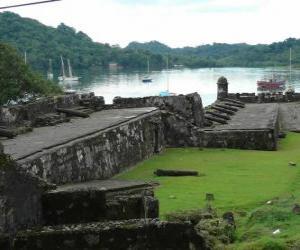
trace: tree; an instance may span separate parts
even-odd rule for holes
[[[36,74],[32,72],[28,66],[24,62],[15,49],[8,45],[1,43],[0,44],[0,104],[6,103],[10,100],[16,100],[26,94],[37,94],[48,95],[56,93],[61,93],[61,90],[59,86],[52,82],[44,80],[43,78]]]

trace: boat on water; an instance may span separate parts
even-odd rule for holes
[[[273,73],[273,75],[271,79],[257,81],[257,90],[258,94],[280,94],[289,92],[290,93],[295,91],[294,87],[291,80],[292,70],[292,51],[290,47],[290,56],[289,75],[289,81],[283,80],[278,79]]]
[[[263,80],[257,81],[257,90],[258,94],[263,94],[261,93],[268,94],[277,94],[285,92],[286,88],[286,81],[284,80],[279,80],[277,79],[273,76],[272,78],[267,80]]]
[[[159,96],[163,97],[170,96],[175,96],[178,94],[169,91],[169,85],[170,87],[169,80],[169,61],[167,56],[167,63],[166,61],[167,71],[167,90],[161,91],[159,94]]]
[[[62,56],[61,58],[61,63],[62,75],[58,77],[58,80],[62,83],[75,83],[79,81],[79,77],[75,76],[73,76],[73,74],[71,64],[69,59],[67,60],[68,66],[68,74],[69,72],[68,76],[66,75],[64,61]]]
[[[147,76],[145,76],[142,80],[142,82],[147,83],[152,82],[152,80],[149,75],[150,71],[150,67],[149,58],[147,60]]]

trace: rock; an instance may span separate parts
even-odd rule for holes
[[[281,139],[286,138],[286,133],[282,132],[279,132],[278,134],[278,138]]]
[[[155,175],[160,176],[197,176],[200,174],[196,171],[184,170],[169,170],[157,169],[154,173]]]
[[[214,194],[210,193],[206,193],[206,201],[213,201],[214,199]]]
[[[235,226],[235,221],[233,212],[227,212],[222,215],[224,216],[222,216],[225,221],[227,221],[227,223],[228,223]]]
[[[300,205],[299,204],[295,204],[292,210],[294,214],[300,215]]]
[[[294,162],[289,162],[289,166],[295,166],[298,165]]]

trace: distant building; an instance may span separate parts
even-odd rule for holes
[[[118,63],[112,62],[110,63],[109,64],[109,68],[110,70],[114,70],[118,69]]]

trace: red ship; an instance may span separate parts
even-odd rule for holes
[[[268,80],[265,80],[257,81],[257,89],[258,93],[269,93],[273,94],[278,93],[282,93],[285,91],[286,87],[286,82],[285,80],[281,80],[272,79]]]

